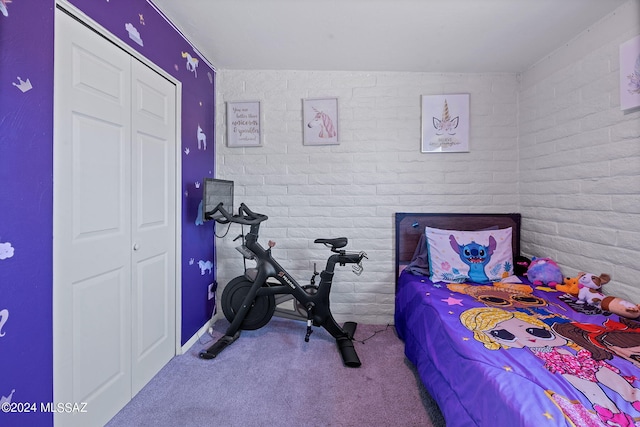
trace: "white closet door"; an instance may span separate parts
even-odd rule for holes
[[[170,360],[175,353],[175,194],[175,114],[176,97],[174,85],[135,59],[132,62],[133,110],[133,144],[132,161],[134,174],[133,179],[132,207],[133,275],[132,279],[133,299],[133,396]]]
[[[55,27],[54,212],[54,402],[87,402],[87,414],[55,414],[55,425],[103,425],[121,409],[132,397],[175,353],[175,86],[134,59],[128,53],[57,9]]]

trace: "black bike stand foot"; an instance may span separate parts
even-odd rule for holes
[[[225,335],[223,336],[211,346],[205,350],[203,350],[199,353],[199,357],[203,359],[213,359],[228,346],[236,340],[237,340],[240,335],[240,332],[238,332],[232,336]]]
[[[357,327],[357,323],[355,322],[345,322],[342,328],[345,333],[350,337],[348,338],[353,338],[354,334]]]
[[[348,335],[345,337],[337,338],[336,341],[344,363],[348,367],[356,368],[361,366],[361,362],[356,352],[352,339],[358,323],[352,322],[346,322],[343,326],[343,331]]]

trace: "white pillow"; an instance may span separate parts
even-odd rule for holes
[[[433,282],[463,283],[461,282],[487,283],[501,280],[513,274],[512,228],[480,231],[469,231],[447,230],[425,227],[429,257],[429,265],[430,277]]]

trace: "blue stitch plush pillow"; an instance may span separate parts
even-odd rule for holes
[[[500,280],[513,274],[512,228],[480,231],[469,231],[447,230],[425,227],[429,257],[429,265],[430,277],[433,282],[439,282],[460,283],[464,282],[487,283]]]

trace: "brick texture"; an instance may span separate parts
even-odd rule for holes
[[[394,212],[521,212],[523,216],[523,251],[530,256],[550,256],[558,261],[567,277],[581,271],[612,274],[609,292],[640,303],[637,281],[640,276],[640,113],[619,111],[618,82],[618,45],[639,33],[636,0],[623,6],[617,16],[606,18],[522,74],[485,74],[239,70],[218,70],[216,168],[218,177],[236,181],[236,200],[270,217],[261,230],[261,243],[275,240],[274,257],[303,284],[307,282],[315,262],[320,271],[330,251],[313,243],[314,238],[348,236],[350,249],[369,253],[362,276],[353,275],[348,267],[338,268],[332,290],[332,308],[338,320],[381,324],[393,322],[394,300]],[[470,93],[470,153],[424,154],[420,152],[421,94]],[[303,146],[302,98],[338,97],[340,144],[332,146]],[[263,147],[233,148],[226,147],[225,101],[261,100]],[[243,261],[232,240],[241,230],[235,225],[226,238],[216,239],[219,288],[243,271]]]
[[[522,74],[519,92],[519,154],[520,166],[519,181],[520,211],[523,216],[522,248],[529,255],[552,257],[559,263],[565,276],[574,276],[581,271],[597,274],[609,273],[613,280],[603,288],[605,292],[640,304],[640,248],[640,110],[624,112],[620,110],[619,93],[619,45],[640,33],[640,1],[630,1]]]
[[[347,265],[336,273],[332,290],[332,309],[339,321],[352,320],[380,324],[392,322],[394,307],[394,213],[403,211],[464,212],[512,212],[518,210],[517,127],[518,80],[516,74],[460,74],[220,70],[218,77],[218,140],[216,158],[218,177],[235,180],[237,204],[242,201],[255,210],[269,215],[270,219],[261,228],[261,242],[277,241],[273,253],[280,263],[302,283],[308,282],[314,262],[321,271],[329,254],[328,250],[313,243],[314,238],[347,236],[350,249],[367,251],[368,256],[361,276],[354,276]],[[421,154],[421,94],[470,93],[470,153]],[[263,147],[231,148],[226,146],[224,102],[238,100],[260,100],[263,112]],[[338,97],[340,144],[332,146],[303,146],[302,98]],[[218,282],[224,284],[242,272],[242,260],[230,238],[217,239]],[[228,235],[234,238],[240,231],[238,227]]]

